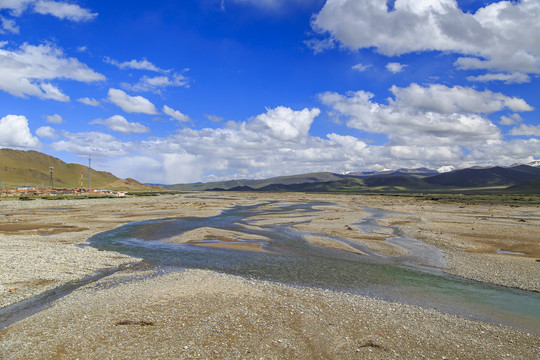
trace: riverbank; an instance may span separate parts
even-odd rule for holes
[[[102,358],[115,353],[120,358],[184,358],[194,357],[237,358],[356,358],[360,355],[376,358],[505,358],[534,358],[540,356],[540,338],[502,327],[484,324],[416,307],[327,291],[291,287],[198,270],[191,270],[147,278],[148,273],[124,271],[86,286],[55,302],[51,308],[0,331],[0,357],[8,359],[49,358]],[[115,199],[9,201],[0,203],[0,307],[22,300],[69,281],[95,274],[98,269],[134,263],[140,260],[113,252],[99,251],[84,245],[91,235],[134,221],[182,216],[213,216],[232,206],[259,204],[268,201],[322,201],[337,205],[321,205],[321,212],[310,215],[294,226],[304,231],[341,237],[362,243],[370,250],[389,256],[402,256],[404,250],[386,242],[387,230],[365,235],[356,224],[365,214],[365,206],[395,211],[392,215],[377,222],[387,226],[398,226],[408,235],[443,250],[446,261],[445,271],[473,279],[536,291],[540,290],[540,241],[533,236],[540,230],[540,208],[491,205],[438,204],[432,201],[401,197],[300,194],[199,193],[173,196]],[[283,214],[270,219],[253,219],[252,226],[262,226],[264,222],[291,223],[291,215]],[[312,244],[348,251],[347,247],[316,237]],[[193,232],[194,238],[181,241],[201,242],[210,232]],[[223,238],[221,246],[235,243]]]

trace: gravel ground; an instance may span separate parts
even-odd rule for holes
[[[240,358],[267,359],[358,358],[391,359],[399,358],[462,359],[540,358],[540,338],[503,327],[490,325],[416,307],[316,289],[296,288],[259,281],[250,281],[209,271],[190,270],[157,276],[147,272],[120,272],[78,290],[54,303],[50,308],[0,331],[0,359],[114,359]],[[534,207],[481,206],[444,204],[405,198],[304,194],[203,193],[141,198],[76,200],[0,201],[0,307],[31,297],[62,284],[96,274],[98,270],[138,262],[138,259],[85,246],[85,240],[94,234],[134,221],[182,216],[212,216],[235,205],[252,205],[270,201],[324,201],[339,204],[335,206],[320,206],[325,211],[309,215],[310,223],[295,225],[299,230],[349,239],[362,244],[370,250],[389,256],[403,256],[407,251],[387,242],[388,227],[367,235],[354,224],[366,215],[364,207],[382,208],[397,212],[378,222],[384,226],[399,226],[406,234],[442,249],[448,264],[447,272],[477,280],[540,292],[540,233],[540,208]],[[283,216],[254,222],[253,226],[269,223],[291,223],[291,218]],[[348,248],[332,242],[324,245],[324,236],[312,239],[319,246]],[[525,255],[497,253],[501,249]]]
[[[47,310],[13,325],[0,333],[0,358],[5,359],[180,359],[206,358],[227,359],[424,359],[534,359],[540,357],[540,339],[535,336],[411,306],[324,290],[289,287],[273,283],[250,280],[203,270],[189,270],[152,277],[150,273],[117,274],[69,295]]]

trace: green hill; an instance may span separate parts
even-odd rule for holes
[[[532,179],[527,181],[526,181],[513,186],[506,188],[510,192],[521,193],[540,194],[540,179]]]
[[[296,182],[292,183],[282,183],[280,177],[266,180],[269,185],[264,185],[264,180],[258,180],[259,186],[253,186],[247,181],[235,187],[217,186],[207,188],[211,190],[288,192],[358,192],[381,193],[417,193],[430,192],[445,193],[470,191],[493,192],[511,192],[534,193],[539,192],[540,168],[522,165],[517,167],[507,168],[497,167],[481,169],[466,169],[444,174],[428,177],[421,177],[401,172],[397,175],[375,175],[359,177],[350,177],[328,173],[323,173],[328,180],[315,181],[316,177],[311,177],[309,181],[301,182],[313,174],[293,176]]]
[[[251,190],[265,187],[274,184],[287,185],[302,184],[320,182],[325,182],[338,180],[342,178],[342,176],[328,172],[320,172],[318,173],[313,173],[289,176],[283,176],[259,180],[249,180],[245,179],[206,183],[186,184],[164,185],[166,186],[162,186],[168,190],[187,191],[201,191],[214,189],[227,190],[244,188],[244,191],[251,187]]]
[[[83,178],[82,188],[87,188],[88,167],[78,164],[68,164],[57,158],[35,151],[26,151],[7,149],[0,149],[0,176],[1,186],[6,189],[15,188],[22,186],[33,186],[37,188],[50,188],[50,172],[49,168],[53,166],[53,183],[55,188],[76,188],[81,187],[81,173]],[[149,190],[154,187],[143,184],[133,179],[120,179],[108,172],[91,170],[91,187],[96,188],[116,190]]]
[[[523,165],[514,167],[507,168],[499,167],[483,168],[479,169],[475,168],[471,168],[465,169],[430,177],[423,179],[429,184],[441,186],[451,186],[467,188],[486,187],[501,186],[505,187],[514,185],[529,180],[540,178],[540,168]]]

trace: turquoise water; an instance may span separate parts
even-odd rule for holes
[[[390,240],[411,247],[413,254],[416,248],[426,250],[401,258],[393,258],[378,256],[359,244],[344,240],[348,244],[368,253],[366,256],[309,245],[304,238],[305,234],[287,226],[263,226],[258,229],[244,227],[251,223],[250,217],[280,214],[295,219],[299,212],[303,214],[318,211],[314,208],[318,203],[300,203],[281,206],[270,203],[256,206],[235,207],[213,217],[183,217],[134,223],[91,237],[88,242],[100,249],[114,251],[145,259],[156,266],[210,269],[231,274],[295,285],[332,289],[421,306],[492,323],[500,323],[540,335],[540,294],[475,282],[444,274],[437,266],[441,264],[440,253],[436,248],[423,246],[417,240],[404,237],[396,227]],[[201,227],[210,227],[264,236],[271,240],[262,242],[262,248],[271,252],[254,252],[165,242],[166,239]],[[361,231],[370,232],[378,226],[375,220],[385,216],[384,211],[379,209],[367,209],[372,214],[369,218],[361,219],[357,225]],[[303,217],[298,217],[296,221],[301,222]]]

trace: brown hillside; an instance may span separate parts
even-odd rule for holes
[[[50,172],[49,167],[54,167],[53,172],[53,184],[55,188],[74,188],[81,187],[81,173],[82,175],[82,188],[87,188],[88,167],[78,164],[68,164],[57,158],[35,151],[25,151],[9,149],[0,149],[0,176],[1,186],[5,188],[15,188],[19,186],[33,186],[37,188],[50,188]],[[153,187],[143,184],[133,179],[120,179],[108,172],[91,170],[91,188],[97,188],[119,190],[151,190]]]

